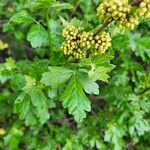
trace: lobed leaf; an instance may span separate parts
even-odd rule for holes
[[[33,48],[40,47],[45,43],[46,43],[47,39],[48,36],[46,31],[42,25],[38,24],[35,25],[31,27],[29,32],[27,36],[27,40],[30,41],[31,45]]]
[[[83,72],[79,72],[77,78],[78,76],[78,79],[80,82],[85,92],[89,94],[93,94],[98,95],[99,93],[99,87],[97,83],[95,82],[94,78],[90,78],[87,73]]]
[[[51,85],[52,87],[56,87],[68,81],[73,73],[73,71],[67,68],[63,67],[50,67],[50,71],[43,73],[42,76],[41,82],[45,84],[46,86],[50,86]]]
[[[69,84],[62,95],[61,94],[61,98],[60,98],[62,102],[64,108],[68,108],[70,114],[74,114],[73,115],[75,119],[78,123],[82,122],[85,117],[86,119],[86,112],[84,111],[90,111],[91,109],[90,101],[89,100],[84,93],[82,89],[82,87],[75,75],[74,74],[70,80]]]
[[[17,98],[15,101],[14,106],[15,111],[19,114],[20,118],[23,119],[25,118],[28,111],[29,111],[30,105],[30,100],[28,96],[27,96],[25,92],[22,92]]]
[[[22,11],[18,13],[13,15],[10,19],[10,22],[18,23],[19,24],[31,21],[34,21],[34,19],[29,15],[27,11],[23,10]]]
[[[58,9],[64,10],[62,9],[73,9],[74,8],[73,5],[72,5],[69,3],[62,3],[58,4],[53,4],[49,7],[53,8]]]

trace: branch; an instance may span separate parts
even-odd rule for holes
[[[73,17],[80,4],[81,0],[78,0],[77,4],[76,5],[70,15],[71,19]]]
[[[146,92],[150,90],[150,87],[147,88],[143,90],[143,91],[139,93],[139,97],[143,96]]]
[[[110,17],[109,19],[105,21],[103,25],[99,26],[97,30],[96,28],[96,32],[95,30],[94,35],[96,35],[100,32],[106,27],[113,21]],[[140,4],[142,1],[143,0],[133,0],[130,4],[133,6]]]
[[[112,19],[109,19],[105,21],[104,24],[99,26],[94,33],[94,37],[95,36],[100,32],[112,22]]]
[[[1,18],[0,23],[5,23],[9,21],[8,19],[2,19]]]
[[[143,0],[133,0],[131,3],[132,7],[133,6],[140,4]]]
[[[0,84],[0,92],[5,88],[6,84],[6,82],[2,84]]]

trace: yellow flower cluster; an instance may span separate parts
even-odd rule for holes
[[[125,28],[123,27],[133,30],[135,26],[139,24],[139,18],[150,18],[150,0],[144,0],[141,2],[139,7],[135,12],[131,10],[132,8],[128,1],[129,0],[104,0],[97,9],[97,15],[101,18],[106,20],[108,19],[112,19],[116,21],[115,24],[120,28]]]
[[[77,28],[73,25],[72,24],[68,24],[66,27],[66,29],[65,27],[62,33],[63,37],[64,37],[68,40],[77,40],[75,39],[79,38],[80,34],[83,30],[83,28]]]
[[[150,18],[150,0],[143,0],[140,4],[140,5],[137,11],[137,16],[141,17],[142,18]]]
[[[3,42],[4,41],[0,40],[0,50],[4,50],[4,49],[8,48],[8,44]]]
[[[125,27],[130,29],[134,29],[135,25],[138,25],[138,17],[131,15],[129,15],[131,11],[131,6],[128,2],[128,0],[110,0],[112,1],[107,0],[105,1],[101,4],[100,5],[97,10],[97,12],[98,16],[102,18],[102,19],[106,19],[110,18],[115,20],[116,22],[117,27],[121,28]]]
[[[100,5],[97,9],[97,14],[100,18],[104,19],[113,18],[115,20],[124,21],[122,20],[126,19],[127,14],[131,11],[131,5],[129,5],[128,0],[105,0],[104,2],[100,4]]]
[[[92,54],[96,55],[100,53],[105,53],[105,52],[111,45],[111,39],[109,34],[104,31],[100,33],[94,37],[95,44],[94,53]]]
[[[94,45],[95,42],[93,38],[94,37],[93,32],[87,32],[83,31],[83,32],[80,36],[80,46],[83,48],[90,49],[93,43]]]
[[[111,39],[108,33],[104,32],[100,33],[99,34],[95,36],[93,33],[94,32],[87,32],[83,31],[83,28],[77,28],[74,26],[69,24],[63,31],[63,36],[65,39],[65,41],[63,43],[61,48],[64,52],[64,54],[68,55],[72,55],[75,59],[84,58],[86,55],[87,50],[92,50],[89,52],[93,52],[94,55],[97,55],[99,53],[105,53],[105,52],[111,44]]]
[[[82,31],[83,33],[83,28],[77,28],[74,26],[70,24],[63,30],[63,34],[62,34],[65,39],[66,39],[65,42],[64,41],[61,47],[61,48],[64,52],[64,54],[68,55],[72,55],[75,56],[73,57],[77,59],[81,58],[84,58],[86,54],[85,50],[84,52],[80,45],[80,38]]]
[[[131,15],[130,16],[122,21],[117,22],[116,24],[119,28],[123,28],[123,27],[133,30],[135,26],[139,24],[139,20],[138,22],[139,18],[137,16]]]
[[[0,128],[0,135],[4,135],[6,132],[3,128]]]

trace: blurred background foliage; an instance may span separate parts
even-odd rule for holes
[[[24,121],[20,120],[14,109],[14,102],[20,92],[20,90],[25,84],[25,80],[22,74],[29,72],[38,78],[40,70],[42,74],[49,64],[54,65],[58,65],[65,61],[62,53],[58,50],[51,52],[47,46],[40,48],[33,49],[25,39],[27,34],[30,23],[26,23],[22,25],[14,25],[9,23],[9,20],[12,15],[21,11],[22,10],[26,10],[43,25],[45,24],[45,19],[43,10],[38,11],[34,9],[34,1],[26,0],[1,0],[0,3],[0,111],[0,149],[9,149],[14,150],[21,149],[51,150],[55,149],[72,150],[88,149],[113,150],[113,149],[118,150],[125,149],[130,150],[134,149],[141,150],[150,150],[150,85],[150,31],[150,20],[141,20],[140,24],[134,31],[120,30],[116,29],[113,25],[113,23],[107,27],[113,38],[112,43],[112,48],[115,52],[115,59],[111,61],[116,67],[111,73],[109,83],[97,82],[100,86],[100,95],[96,97],[93,95],[88,96],[92,102],[92,110],[82,124],[77,124],[73,119],[55,98],[48,102],[51,107],[49,110],[50,114],[50,118],[43,126],[33,118],[28,118],[29,125],[25,125]],[[55,26],[59,25],[62,29],[61,20],[64,17],[68,22],[72,20],[84,26],[88,31],[94,28],[98,25],[102,23],[102,20],[98,19],[96,15],[96,9],[101,1],[99,0],[61,0],[58,2],[70,2],[74,7],[74,9],[65,11],[50,9],[50,17],[57,22],[53,22],[53,27],[55,33]],[[18,75],[11,69],[17,68]],[[49,101],[52,96],[55,93],[49,93]],[[55,56],[49,61],[50,55]],[[57,38],[53,37],[54,43]],[[14,65],[14,59],[17,63]]]

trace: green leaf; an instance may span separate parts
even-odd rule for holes
[[[71,141],[68,139],[67,138],[66,143],[62,150],[73,150],[73,146]]]
[[[91,70],[88,71],[88,74],[90,78],[94,79],[94,81],[99,80],[106,82],[108,82],[109,75],[108,74],[115,66],[111,64],[110,63],[110,59],[111,61],[114,57],[114,53],[112,50],[104,54],[100,54],[96,56],[92,56],[86,59],[79,63],[79,66],[82,67],[88,67],[90,68],[91,66]]]
[[[15,105],[14,103],[15,107],[14,110],[15,108],[15,110],[19,115],[21,119],[24,119],[25,118],[27,113],[29,110],[30,105],[30,101],[29,97],[24,93],[26,92],[22,92],[17,98],[15,101]]]
[[[44,108],[37,108],[37,110],[36,114],[39,119],[40,123],[43,124],[50,118],[50,115],[49,115],[47,107],[42,107]]]
[[[123,137],[125,134],[125,132],[124,127],[120,127],[119,125],[113,124],[109,124],[108,126],[108,130],[106,130],[104,138],[104,140],[113,144],[114,146],[114,150],[122,150],[122,149],[124,145]]]
[[[139,39],[137,39],[137,43],[138,42],[146,48],[150,49],[150,44],[149,40],[150,42],[150,37],[148,36],[144,36],[146,37],[143,37]]]
[[[4,142],[6,146],[6,143],[8,145],[9,143],[9,149],[12,150],[18,150],[19,148],[19,144],[23,136],[23,131],[21,129],[17,129],[17,128],[13,126],[11,130],[9,132],[4,138]]]
[[[46,86],[50,86],[51,85],[53,87],[57,87],[59,85],[63,84],[68,81],[73,73],[73,71],[67,68],[61,67],[50,67],[50,71],[43,73],[42,76],[41,82],[45,84]]]
[[[27,40],[30,41],[31,45],[33,48],[40,47],[45,43],[46,43],[47,39],[47,35],[48,36],[46,31],[42,25],[38,24],[37,24],[33,26],[32,26],[27,36]]]
[[[70,114],[73,114],[75,119],[78,123],[82,122],[85,117],[86,119],[86,112],[84,111],[90,111],[91,109],[90,101],[89,100],[84,93],[82,89],[82,87],[75,75],[70,79],[70,80],[69,84],[62,95],[60,99],[61,99],[62,103],[64,108],[68,108]]]
[[[56,1],[57,0],[36,0],[35,2],[31,3],[31,8],[34,12],[36,10],[37,11],[39,9],[48,9],[49,8],[49,4],[50,5]]]
[[[13,72],[9,70],[3,70],[5,71],[0,72],[0,83],[2,83],[2,84],[6,82],[7,80],[12,79],[13,79]]]
[[[72,5],[69,3],[62,3],[58,4],[52,4],[50,7],[57,9],[62,9],[60,10],[67,9],[73,9],[74,8],[73,5]]]
[[[57,95],[57,89],[52,89],[54,90],[49,90],[48,93],[48,97],[51,99],[55,98]]]
[[[34,126],[37,122],[36,118],[33,112],[29,111],[28,112],[25,119],[25,124],[27,125]]]
[[[108,51],[107,53],[98,55],[96,56],[91,57],[91,61],[94,65],[98,67],[99,66],[105,65],[110,63],[110,59],[111,61],[114,57],[114,52],[112,51]]]
[[[27,11],[23,10],[22,11],[18,13],[13,15],[10,19],[10,22],[18,23],[18,24],[31,21],[34,21],[33,17],[32,19],[31,17],[28,13]]]
[[[50,34],[50,38],[51,42],[50,40],[50,45],[53,46],[54,50],[56,49],[56,50],[60,49],[61,45],[63,41],[62,34],[62,28],[55,20],[51,19],[50,18],[49,22],[48,26],[49,24]]]
[[[4,64],[7,70],[11,70],[16,68],[15,61],[13,58],[9,57],[10,58],[6,58],[6,60],[5,64]]]
[[[104,54],[100,54],[95,56],[92,56],[86,59],[80,63],[79,62],[79,66],[83,66],[81,67],[86,66],[95,66],[96,67],[103,66],[107,67],[108,66],[112,66],[112,67],[114,66],[110,64],[110,59],[111,61],[114,57],[114,52],[112,50],[108,51],[108,52]]]
[[[35,113],[41,124],[43,124],[48,120],[50,116],[48,112],[48,108],[47,103],[46,104],[47,99],[44,94],[42,90],[35,87],[35,88],[30,89],[29,93],[30,97],[32,103],[35,108],[33,108]],[[32,114],[31,117],[33,116]]]
[[[110,69],[102,66],[103,67],[99,67],[94,70],[90,70],[89,73],[89,77],[90,77],[96,80],[100,80],[108,83],[108,79],[110,76],[109,77],[108,72],[110,72],[111,68]]]
[[[64,27],[67,26],[68,23],[63,17],[59,16],[60,19]]]
[[[98,95],[99,93],[99,86],[98,85],[93,78],[89,78],[88,74],[84,72],[79,72],[78,74],[78,78],[85,92],[89,94],[93,94]]]
[[[149,61],[150,56],[149,49],[150,51],[150,46],[149,42],[150,38],[147,36],[143,36],[142,38],[141,34],[137,33],[133,34],[129,34],[130,40],[130,47],[134,52],[136,56],[140,56],[143,60],[144,61]]]
[[[19,73],[17,74],[16,74],[11,82],[11,85],[12,89],[17,91],[18,90],[22,89],[25,85],[25,79],[23,75],[24,74]]]
[[[39,2],[43,4],[50,4],[55,2],[57,0],[37,0],[37,2]]]
[[[128,35],[124,34],[121,34],[114,36],[112,40],[112,44],[113,48],[117,50],[126,49],[128,48],[129,40],[129,39]]]
[[[40,108],[45,107],[46,103],[46,98],[43,92],[42,91],[42,90],[35,88],[36,89],[32,89],[31,93],[30,91],[30,96],[32,104],[36,107],[42,107]]]
[[[27,91],[29,89],[36,85],[36,79],[29,76],[25,75],[25,79],[26,83],[24,87],[23,86],[23,90]]]
[[[145,119],[143,117],[143,111],[139,111],[141,110],[137,111],[134,111],[134,116],[130,118],[129,123],[129,132],[132,137],[136,136],[134,137],[138,136],[136,135],[141,136],[145,134],[145,132],[149,132],[150,130],[150,126],[149,122]]]

